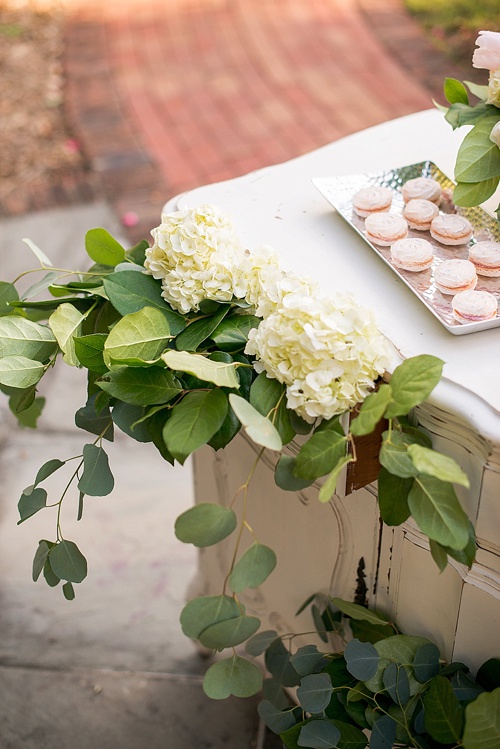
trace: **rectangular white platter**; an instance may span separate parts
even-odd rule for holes
[[[374,245],[367,239],[364,227],[364,220],[352,210],[352,197],[360,188],[377,185],[393,189],[394,195],[390,212],[402,215],[404,204],[400,188],[407,180],[421,176],[433,178],[442,185],[444,198],[440,208],[441,212],[455,212],[466,217],[471,222],[474,232],[470,245],[477,241],[488,240],[500,241],[500,222],[479,207],[469,208],[454,207],[452,200],[454,184],[431,160],[415,164],[376,173],[351,175],[327,178],[316,178],[312,180],[315,186],[347,222],[365,241],[372,250],[392,269],[448,331],[455,335],[462,335],[500,326],[500,312],[491,320],[461,324],[454,319],[451,306],[452,297],[441,293],[436,287],[434,280],[434,270],[444,260],[454,258],[468,259],[468,246],[451,247],[443,245],[433,239],[428,231],[409,230],[408,236],[425,238],[432,243],[435,255],[433,265],[430,269],[416,273],[402,270],[394,266],[391,260],[390,248]],[[500,278],[492,278],[478,275],[477,290],[487,291],[494,294],[500,304]]]

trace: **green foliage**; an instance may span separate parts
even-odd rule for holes
[[[54,354],[57,348],[57,341],[52,331],[47,327],[18,316],[2,316],[0,320],[0,357],[19,356],[40,362],[45,362]]]
[[[275,568],[277,560],[274,551],[265,545],[255,542],[244,553],[236,563],[229,577],[229,583],[233,591],[236,593],[240,592],[246,588],[255,588],[262,584],[269,576]]]
[[[145,307],[152,307],[158,309],[168,321],[171,333],[175,335],[184,329],[185,325],[184,318],[170,308],[161,295],[161,284],[150,276],[144,274],[121,271],[108,275],[103,281],[105,290],[110,301],[114,308],[123,316],[140,311]]]
[[[229,363],[213,361],[203,356],[186,352],[170,350],[161,356],[167,366],[174,370],[190,373],[204,382],[212,383],[219,387],[224,387],[232,389],[239,389],[239,381],[236,373],[237,363]]]
[[[125,250],[104,228],[97,228],[87,231],[85,238],[85,246],[87,253],[92,260],[96,263],[109,266],[115,266],[119,263],[125,261]]]
[[[213,699],[224,699],[232,695],[239,697],[249,697],[259,692],[262,686],[262,674],[256,665],[237,655],[233,655],[232,657],[215,663],[206,672],[203,682],[203,688],[206,694]]]
[[[63,303],[53,312],[49,319],[49,325],[63,353],[64,361],[71,366],[78,366],[79,362],[76,355],[74,338],[79,336],[81,331],[81,327],[85,317],[75,306],[71,304]]]
[[[467,91],[464,85],[458,80],[451,78],[446,78],[444,82],[444,93],[449,104],[460,103],[467,105],[469,104],[469,100]]]
[[[228,407],[227,396],[220,390],[209,390],[204,392],[190,392],[177,404],[172,409],[172,413],[163,430],[163,438],[168,449],[172,456],[182,464],[190,454],[203,445],[219,430],[225,419]]]
[[[237,524],[237,519],[233,510],[206,502],[202,502],[182,513],[177,519],[175,525],[175,533],[178,539],[186,543],[191,543],[199,547],[203,547],[215,544],[225,538],[233,532]]]
[[[234,394],[230,394],[229,397],[230,406],[240,421],[251,440],[257,444],[272,450],[280,451],[282,447],[282,441],[279,432],[270,420],[264,416],[247,401],[243,398]]]
[[[92,444],[86,444],[83,449],[83,473],[81,478],[78,483],[78,489],[86,495],[93,496],[106,496],[112,492],[114,485],[114,478],[109,467],[108,457],[103,448]]]

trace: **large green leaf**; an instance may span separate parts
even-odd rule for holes
[[[295,457],[285,455],[281,455],[276,465],[275,472],[275,481],[277,486],[284,490],[298,492],[309,486],[311,486],[314,480],[310,479],[302,479],[295,476],[295,469],[296,461]]]
[[[464,720],[463,708],[454,694],[452,686],[446,678],[438,675],[431,680],[430,685],[423,698],[425,713],[424,721],[426,729],[434,740],[444,744],[456,743],[461,737]]]
[[[498,115],[494,117],[487,117],[478,122],[465,137],[459,149],[455,166],[455,177],[458,182],[480,182],[500,175],[500,149],[490,138],[491,130],[499,119]]]
[[[200,344],[210,337],[221,321],[227,314],[230,308],[229,305],[221,305],[214,315],[196,321],[188,325],[176,338],[175,344],[178,351],[189,351],[194,352]]]
[[[57,342],[50,328],[17,316],[0,316],[0,357],[20,355],[26,358],[42,362],[50,358],[57,348]]]
[[[37,383],[43,375],[45,370],[43,365],[38,361],[31,360],[22,356],[6,356],[0,359],[0,384],[20,389],[27,388]]]
[[[241,397],[232,393],[228,396],[231,407],[242,424],[248,436],[257,444],[272,450],[279,451],[282,449],[282,440],[276,428],[269,419],[261,414],[247,401]]]
[[[385,625],[389,622],[387,618],[360,605],[355,603],[349,602],[337,597],[332,597],[332,602],[342,613],[356,620],[361,620],[378,625]]]
[[[307,645],[298,649],[291,658],[291,662],[298,673],[302,676],[306,676],[319,670],[320,665],[323,666],[328,663],[323,652],[319,651],[316,645]],[[331,686],[331,678],[329,675],[330,684]]]
[[[185,318],[173,311],[161,295],[161,283],[149,275],[124,271],[112,273],[104,279],[104,288],[113,307],[123,316],[137,312],[147,306],[157,308],[168,320],[171,332],[174,336],[185,328]]]
[[[484,693],[478,696],[474,701],[467,705],[465,712],[465,728],[463,736],[463,745],[464,749],[497,749],[500,745],[500,687],[489,693]]]
[[[459,81],[448,76],[444,81],[444,93],[447,100],[450,104],[458,103],[457,102],[468,105],[469,103],[468,93],[464,85]]]
[[[216,650],[223,650],[240,644],[256,633],[260,625],[260,618],[241,615],[212,625],[201,632],[199,636],[199,640],[201,644],[208,648]]]
[[[74,542],[62,540],[51,548],[48,557],[52,570],[59,579],[70,582],[79,583],[83,581],[87,575],[87,561]]]
[[[331,472],[345,455],[347,443],[347,438],[336,426],[337,422],[333,422],[331,427],[316,431],[301,448],[296,458],[295,473],[300,478],[312,480]]]
[[[360,729],[355,726],[349,724],[342,721],[336,720],[335,723],[341,734],[341,736],[337,744],[338,749],[364,749],[368,743],[368,739]]]
[[[78,484],[78,488],[83,494],[91,496],[105,496],[111,493],[114,487],[114,479],[109,467],[108,457],[103,448],[92,444],[88,444],[83,447],[83,452],[84,468],[82,476]]]
[[[269,700],[262,700],[258,706],[258,713],[262,720],[269,729],[275,733],[279,734],[287,730],[295,724],[295,720],[292,707],[287,710],[283,711],[274,706]]]
[[[417,444],[408,445],[408,452],[413,463],[418,472],[441,480],[447,482],[455,483],[467,488],[471,487],[468,477],[455,460],[450,457],[433,450]]]
[[[18,508],[20,519],[18,525],[25,520],[32,516],[40,510],[46,507],[47,493],[43,488],[31,488],[24,491],[18,503]]]
[[[363,643],[356,639],[352,639],[347,644],[344,651],[344,657],[346,661],[348,671],[357,679],[363,681],[367,681],[375,676],[380,662],[380,657],[374,645],[367,642]]]
[[[169,451],[180,463],[184,463],[185,459],[193,452],[206,443],[220,428],[225,419],[228,407],[227,397],[222,390],[211,390],[203,392],[189,392],[178,404],[173,407],[171,415],[163,430],[163,437]]]
[[[292,440],[295,435],[295,431],[290,422],[290,417],[291,411],[287,409],[285,393],[286,389],[284,385],[273,378],[269,378],[264,371],[253,382],[250,389],[250,404],[260,413],[270,419],[278,431],[283,444],[286,444]]]
[[[380,658],[376,673],[369,680],[364,680],[368,689],[375,693],[384,689],[383,673],[391,661],[401,666],[409,667],[408,677],[410,689],[410,693],[413,697],[421,688],[421,685],[412,672],[411,667],[416,653],[421,646],[430,642],[426,638],[413,636],[401,635],[396,635],[377,641],[373,645]]]
[[[378,477],[378,496],[380,515],[385,524],[389,526],[397,526],[407,520],[411,513],[408,504],[408,495],[413,483],[413,478],[403,478],[393,474],[382,467]]]
[[[297,743],[299,747],[307,747],[313,749],[330,749],[337,747],[340,736],[340,731],[334,723],[326,719],[314,719],[307,722],[301,729]]]
[[[265,630],[259,632],[247,641],[245,647],[247,653],[251,655],[256,656],[263,654],[271,644],[273,642],[279,637],[277,632],[274,630]]]
[[[169,350],[163,354],[162,358],[169,368],[176,371],[186,372],[193,375],[203,381],[213,383],[219,387],[226,387],[232,389],[239,389],[239,381],[236,371],[238,364],[233,362],[229,363],[214,361],[204,356],[184,351]]]
[[[256,542],[248,548],[237,562],[229,578],[229,584],[234,592],[237,593],[247,588],[255,588],[262,584],[269,576],[275,568],[277,561],[274,551],[269,547]]]
[[[99,334],[92,334],[81,337],[74,337],[75,353],[78,360],[84,367],[98,374],[103,374],[109,370],[103,360],[103,352],[105,343],[107,338],[107,334],[97,333]]]
[[[415,521],[421,530],[430,538],[445,546],[455,549],[463,549],[469,541],[469,522],[467,516],[461,507],[452,486],[431,476],[420,475],[415,479],[408,496],[408,505]]]
[[[331,679],[327,673],[320,673],[318,674],[310,674],[303,677],[300,685],[297,690],[297,697],[302,708],[307,712],[313,714],[317,714],[323,712],[329,704],[333,690]]]
[[[135,440],[143,443],[152,442],[153,439],[144,420],[147,413],[146,407],[136,406],[120,401],[113,407],[112,414],[112,420],[123,432]]]
[[[419,682],[424,683],[438,674],[440,666],[440,652],[438,647],[432,642],[428,642],[418,648],[415,654],[413,662],[413,668],[415,676]]]
[[[75,426],[97,436],[102,436],[110,442],[114,441],[114,429],[113,422],[109,408],[107,407],[98,412],[96,409],[96,402],[97,394],[93,394],[88,400],[85,406],[77,410],[75,414]]]
[[[393,430],[390,432],[385,432],[379,455],[379,459],[382,466],[391,474],[400,478],[408,478],[416,476],[418,472],[413,463],[408,452],[408,444],[413,441],[406,434]]]
[[[65,462],[58,459],[51,459],[42,465],[38,471],[36,475],[35,481],[33,486],[35,487],[39,484],[47,479],[51,475],[65,465]]]
[[[391,661],[383,673],[383,681],[385,689],[396,704],[401,705],[406,705],[410,698],[410,688],[407,670],[407,667],[401,666]]]
[[[74,337],[78,337],[81,333],[81,326],[86,316],[79,312],[73,304],[63,303],[53,312],[49,319],[49,325],[56,338],[63,353],[64,361],[71,366],[79,366],[79,361],[75,352],[75,348]]]
[[[376,392],[369,394],[362,404],[358,416],[350,423],[350,431],[355,436],[360,436],[370,434],[374,429],[383,416],[388,405],[391,399],[391,387],[386,384],[382,384]]]
[[[13,309],[10,305],[10,302],[19,300],[19,297],[14,285],[10,283],[6,282],[0,281],[0,316],[10,315],[13,311]]]
[[[101,380],[97,383],[101,389],[113,397],[130,404],[142,406],[156,404],[163,404],[170,401],[182,392],[182,387],[180,383],[175,377],[172,372],[158,367],[144,368],[133,368],[125,367],[110,372],[108,380]]]
[[[215,544],[225,538],[233,532],[237,524],[237,518],[233,510],[219,505],[206,502],[202,502],[187,510],[178,517],[175,523],[175,536],[184,543],[191,543],[199,547],[203,547]]]
[[[148,361],[157,359],[167,346],[171,337],[169,325],[165,316],[157,309],[153,307],[145,307],[137,312],[129,314],[118,321],[109,334],[104,346],[104,362],[109,366],[113,362],[130,359],[140,359]]]
[[[85,236],[85,246],[88,256],[96,263],[114,267],[125,259],[125,251],[121,244],[110,235],[108,231],[102,228],[96,228],[88,231]]]
[[[184,634],[188,637],[194,639],[198,639],[200,635],[204,630],[213,625],[220,622],[239,617],[242,612],[234,599],[226,595],[217,595],[199,597],[192,600],[185,605],[181,613],[180,618],[181,627]]]
[[[337,464],[333,469],[321,487],[318,496],[319,501],[323,503],[329,502],[332,498],[336,490],[338,480],[344,467],[354,459],[349,455],[345,456],[341,457]]]
[[[223,320],[214,331],[211,338],[220,350],[227,351],[236,351],[244,349],[248,339],[248,335],[250,330],[257,327],[261,321],[260,318],[250,315],[232,315],[231,317]]]
[[[454,204],[464,207],[473,207],[481,204],[494,194],[500,181],[500,177],[496,176],[486,180],[474,183],[459,182],[454,188],[453,197]]]
[[[407,414],[414,407],[425,401],[439,381],[442,373],[443,361],[434,356],[426,355],[421,355],[404,360],[395,370],[390,381],[391,392],[392,396],[391,401],[385,413],[386,418]]]
[[[206,673],[203,682],[203,689],[208,696],[213,699],[225,699],[231,695],[238,697],[249,697],[259,692],[262,687],[262,673],[256,665],[237,655],[233,655],[231,658],[219,661],[213,664]]]

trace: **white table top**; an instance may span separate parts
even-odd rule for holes
[[[500,328],[492,329],[459,336],[451,335],[408,288],[337,213],[312,184],[312,178],[373,172],[430,160],[452,179],[456,152],[467,130],[453,131],[437,110],[428,110],[383,124],[342,139],[297,159],[224,182],[197,188],[171,200],[166,207],[168,211],[209,203],[219,206],[231,216],[242,239],[249,248],[269,244],[279,252],[284,267],[317,280],[326,294],[339,290],[350,290],[360,302],[374,310],[380,328],[403,358],[421,354],[434,354],[445,361],[443,380],[435,391],[436,403],[459,412],[486,437],[497,443],[500,439]]]

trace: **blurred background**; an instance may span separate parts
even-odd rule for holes
[[[160,208],[167,198],[193,186],[226,179],[300,155],[344,135],[410,112],[432,107],[432,97],[442,101],[442,80],[446,74],[486,83],[486,71],[475,71],[470,64],[478,29],[499,29],[498,0],[185,0],[6,0],[0,0],[0,216],[9,216],[106,197],[132,240],[144,237],[158,222]]]

